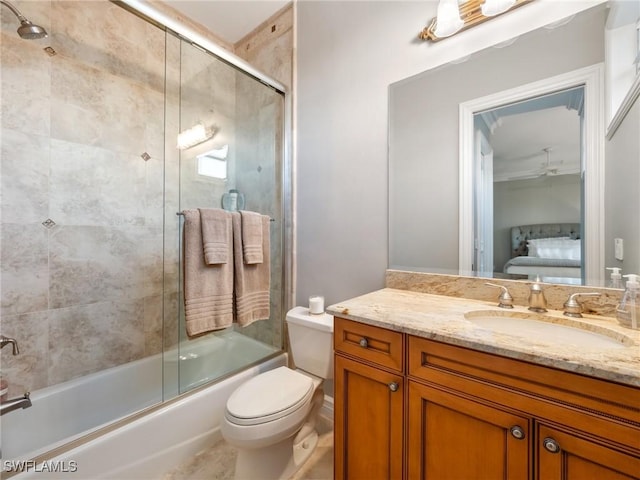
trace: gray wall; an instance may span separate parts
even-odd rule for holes
[[[623,274],[635,273],[640,275],[640,110],[640,101],[636,100],[634,105],[613,137],[606,145],[606,164],[605,177],[607,196],[605,204],[605,263],[607,267],[621,267]],[[625,245],[625,256],[622,262],[615,260],[613,238],[623,238]]]
[[[418,267],[458,272],[458,211],[459,207],[458,130],[459,104],[470,100],[598,63],[604,61],[604,9],[583,14],[564,26],[553,30],[541,29],[521,37],[512,45],[506,48],[485,50],[463,63],[429,71],[393,85],[390,90],[390,172],[390,265]]]
[[[383,274],[387,266],[387,219],[388,189],[387,146],[388,86],[392,83],[583,10],[595,2],[557,0],[550,9],[547,2],[535,2],[441,42],[435,43],[417,41],[417,35],[436,12],[437,2],[391,1],[344,2],[306,1],[296,3],[296,134],[297,256],[297,304],[305,304],[310,293],[324,293],[329,304],[384,286]],[[457,216],[449,220],[457,224]]]

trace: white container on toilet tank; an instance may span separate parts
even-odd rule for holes
[[[286,318],[288,327],[291,351],[296,368],[312,374],[323,379],[333,379],[333,316],[325,313],[318,315],[309,313],[309,309],[302,307],[296,307],[289,311]]]

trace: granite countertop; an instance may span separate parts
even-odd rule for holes
[[[522,305],[511,309],[499,309],[496,303],[394,289],[384,288],[328,307],[326,313],[367,324],[507,357],[625,384],[640,386],[640,331],[620,326],[615,318],[589,315],[581,319],[572,319],[557,311],[550,310],[544,314],[535,314]],[[500,333],[467,320],[464,313],[473,312],[470,316],[481,316],[481,310],[504,316],[516,315],[508,321],[517,322],[521,319],[540,319],[541,315],[550,323],[573,327],[577,321],[586,330],[590,330],[612,339],[609,345],[587,347],[572,340],[570,335],[541,338],[535,338],[536,333],[526,333],[523,325],[522,333],[517,329],[511,333]]]

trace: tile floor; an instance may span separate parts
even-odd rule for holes
[[[233,479],[236,455],[236,449],[221,439],[213,448],[201,452],[191,459],[165,475],[162,480],[229,480]],[[333,429],[331,420],[322,418],[318,425],[318,431],[320,435],[318,445],[310,458],[294,476],[291,480],[333,480]]]

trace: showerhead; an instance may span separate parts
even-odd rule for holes
[[[28,20],[21,20],[21,26],[17,30],[20,37],[24,39],[39,39],[47,37],[48,35],[45,29],[39,25],[35,25]]]
[[[4,0],[0,0],[0,4],[4,5],[11,10],[18,19],[21,24],[17,31],[20,37],[26,39],[40,39],[48,36],[46,30],[42,27],[34,24],[21,14],[19,10],[9,2]]]

